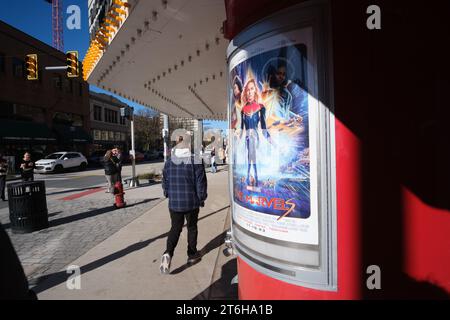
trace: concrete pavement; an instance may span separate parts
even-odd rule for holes
[[[187,233],[184,227],[173,258],[170,275],[160,275],[159,270],[160,258],[164,251],[170,224],[170,219],[167,200],[162,201],[75,260],[67,264],[79,266],[81,271],[81,289],[68,290],[67,283],[70,274],[66,273],[66,267],[52,274],[33,288],[38,294],[39,299],[233,299],[237,298],[236,287],[230,284],[231,280],[236,274],[236,266],[234,257],[225,258],[222,253],[225,232],[229,227],[228,172],[222,169],[221,173],[213,174],[208,173],[208,199],[204,208],[200,210],[199,223],[198,249],[203,253],[202,261],[190,267],[186,263]],[[155,185],[148,188],[133,189],[136,194],[144,192],[146,197],[153,198],[157,191],[161,192],[161,185]]]
[[[84,189],[56,189],[47,190],[47,204],[49,220],[49,228],[25,234],[16,234],[11,232],[9,215],[9,211],[7,207],[0,209],[0,221],[7,232],[12,242],[22,264],[26,275],[32,284],[36,283],[41,278],[58,271],[72,261],[79,257],[163,200],[163,196],[160,185],[150,185],[146,183],[140,188],[126,190],[126,197],[127,207],[117,210],[113,206],[113,195],[105,193],[106,189],[103,185]]]

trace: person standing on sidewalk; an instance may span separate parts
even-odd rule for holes
[[[115,147],[112,151],[113,156],[112,157],[113,162],[116,164],[118,170],[118,174],[117,181],[118,181],[122,182],[122,178],[121,174],[122,168],[122,155],[121,151],[119,147]]]
[[[31,159],[31,154],[27,152],[26,152],[20,166],[22,181],[25,182],[30,181],[34,181],[34,164]]]
[[[170,273],[170,269],[171,261],[181,233],[185,218],[187,222],[188,235],[187,264],[195,264],[201,260],[201,256],[197,249],[198,226],[197,228],[199,208],[204,206],[204,202],[207,197],[207,180],[204,166],[201,158],[195,158],[191,154],[190,146],[179,139],[179,143],[174,149],[171,158],[166,161],[163,171],[163,180],[162,185],[165,197],[169,199],[169,209],[171,221],[171,228],[168,236],[166,249],[161,260],[160,271],[163,275]]]
[[[108,184],[108,188],[107,192],[109,193],[113,193],[114,191],[114,185],[118,180],[118,169],[112,158],[113,157],[112,152],[111,150],[108,150],[105,155],[103,161],[104,168],[105,172],[105,176],[107,180]]]
[[[6,202],[5,195],[6,180],[8,168],[8,163],[6,159],[4,159],[2,154],[0,154],[0,191],[1,199]]]
[[[229,145],[227,142],[224,152],[224,164],[230,164],[228,163],[229,161]]]

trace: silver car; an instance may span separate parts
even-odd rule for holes
[[[78,152],[57,152],[49,155],[42,159],[35,162],[35,168],[34,172],[37,173],[62,172],[66,169],[73,168],[78,168],[83,171],[87,166],[88,162],[84,155]]]

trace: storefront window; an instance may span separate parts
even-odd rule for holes
[[[94,120],[98,121],[102,121],[102,107],[100,106],[94,105]]]
[[[3,72],[1,73],[5,72],[5,56],[4,54],[0,54],[0,72]]]
[[[95,140],[102,140],[101,133],[101,131],[99,130],[93,130],[94,141]]]
[[[16,77],[20,77],[18,78],[24,77],[24,61],[15,57],[13,59],[13,75]]]

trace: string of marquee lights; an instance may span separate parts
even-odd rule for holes
[[[83,61],[83,79],[87,80],[98,62],[106,51],[113,38],[128,17],[130,12],[131,4],[124,0],[113,0],[113,5],[108,12],[103,23],[97,32],[95,37],[92,41]],[[188,55],[187,60],[181,59],[178,64],[176,63],[144,84],[144,87],[152,90],[155,95],[163,101],[167,102],[193,117],[196,116],[184,108],[178,103],[168,98],[153,88],[151,88],[151,84],[154,84],[173,72],[181,69],[187,62],[189,63],[193,60],[193,55]],[[115,59],[101,74],[96,85],[133,102],[138,103],[144,106],[158,110],[158,108],[147,104],[126,94],[111,89],[101,85],[101,82],[109,75],[112,70],[121,60],[130,49],[130,44],[126,44]],[[211,113],[211,115],[200,115],[202,119],[218,119],[223,117],[223,114],[215,114],[212,110],[194,90],[190,90]],[[159,32],[161,31],[150,29],[150,22],[145,20],[143,29],[137,29],[136,32],[139,38],[148,30]],[[155,9],[152,13],[152,20],[157,21],[159,13]],[[220,39],[217,35],[212,42],[219,46]],[[210,46],[210,42],[206,41],[204,50],[209,52]],[[161,2],[164,9],[167,9],[167,0],[162,0]],[[136,37],[131,37],[130,42],[133,46],[136,41]],[[197,48],[196,53],[198,58],[201,54],[201,50]],[[215,80],[217,75],[213,74],[210,79]],[[207,76],[204,80],[206,84],[210,78]],[[222,70],[219,77],[223,76]],[[196,88],[196,82],[192,86]],[[179,35],[180,40],[183,35]],[[198,82],[202,84],[203,80]]]
[[[192,62],[193,58],[193,54],[188,54],[186,60],[185,59],[181,59],[179,60],[179,64],[177,63],[164,69],[165,70],[155,76],[151,79],[146,82],[149,85],[154,84],[161,80],[173,72],[175,73],[176,71],[181,70],[181,67],[185,67],[186,61],[189,63]],[[209,51],[210,49],[210,42],[206,40],[205,45],[205,51]],[[220,39],[217,35],[214,39],[215,44],[218,45],[220,44]],[[201,49],[197,49],[196,52],[196,57],[200,57],[201,53]],[[180,34],[178,37],[181,39],[183,36]]]
[[[162,32],[154,29],[150,27],[150,20],[146,19],[142,28],[136,29],[136,37],[132,36],[130,39],[130,43],[127,43],[124,48],[120,51],[120,55],[116,56],[115,60],[102,72],[97,82],[97,86],[100,86],[100,82],[104,80],[110,73],[115,66],[120,62],[122,58],[124,58],[125,54],[130,51],[131,46],[135,44],[137,39],[142,37],[147,31],[153,31],[158,33]],[[159,15],[158,11],[154,10],[152,12],[152,16],[151,20],[155,23],[158,19]],[[168,4],[167,0],[162,0],[161,2],[163,9],[167,9]]]
[[[83,76],[84,80],[87,80],[96,65],[103,55],[112,40],[129,15],[131,6],[127,0],[113,0],[112,5],[99,29],[97,31],[94,38],[91,42],[83,61]]]
[[[167,76],[174,73],[184,67],[186,63],[190,63],[193,59],[193,55],[189,54],[186,60],[182,59],[179,62],[179,66],[176,62],[173,66],[168,67],[163,71],[155,76],[150,80],[144,83],[144,87],[153,93],[159,96],[159,91],[152,86],[156,84],[161,80]],[[201,103],[212,114],[207,116],[201,115],[202,118],[214,118],[215,113],[210,107],[200,96],[194,89],[198,85],[194,82],[193,86],[189,86],[188,88]],[[206,76],[204,80],[203,79],[199,81],[200,84],[207,83],[210,79],[215,81],[217,77],[215,73],[210,76]],[[178,104],[173,102],[172,100],[165,97],[162,97],[163,100],[172,104],[184,111],[193,116],[190,112],[188,112],[184,109]],[[214,39],[214,44],[219,45],[220,43],[220,39],[217,35]],[[210,47],[210,42],[206,41],[205,46],[205,51],[209,51]],[[200,57],[201,53],[201,49],[196,49],[196,56]],[[219,76],[223,78],[223,71],[220,71]],[[182,35],[177,36],[181,39]],[[223,113],[219,116],[223,117]]]
[[[215,114],[214,112],[206,102],[204,101],[196,90],[195,88],[197,87],[197,83],[196,82],[192,85],[188,86],[188,90],[200,101],[202,105],[206,107],[211,114]],[[208,83],[208,82],[210,78],[207,75],[204,80],[202,78],[199,82],[200,85]],[[216,74],[212,74],[211,79],[212,80],[216,80]],[[223,71],[220,71],[219,74],[220,77],[223,77]]]

